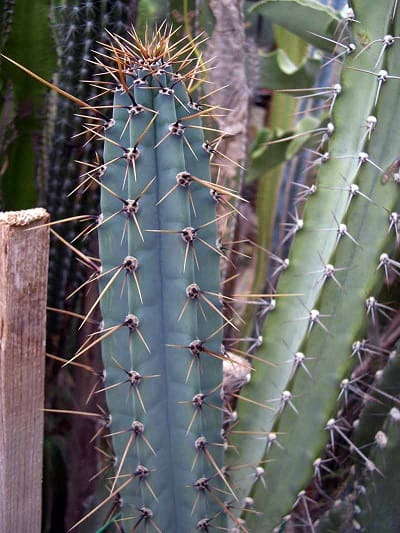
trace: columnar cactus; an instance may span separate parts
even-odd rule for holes
[[[90,62],[93,50],[104,51],[97,41],[106,40],[107,34],[103,27],[123,35],[128,28],[128,0],[108,1],[74,0],[64,4],[55,10],[55,32],[59,53],[57,82],[64,90],[84,101],[89,101],[99,92],[98,88],[83,82],[94,77],[97,71],[96,66]],[[53,93],[55,102],[51,102],[52,108],[48,114],[48,122],[46,130],[46,163],[43,169],[45,185],[45,205],[54,220],[93,213],[97,210],[98,199],[96,195],[68,194],[79,185],[79,176],[85,168],[93,162],[100,148],[99,144],[92,141],[82,143],[82,136],[74,137],[79,129],[84,111],[77,112],[76,103]],[[52,239],[50,253],[49,286],[48,302],[50,307],[76,309],[70,300],[64,300],[83,280],[84,272],[76,267],[72,251],[57,239]],[[64,338],[57,342],[65,325],[61,323],[59,314],[50,313],[48,319],[49,323],[48,350],[63,353]],[[77,221],[60,227],[58,231],[63,238],[70,241],[77,235],[81,222]],[[108,94],[103,97],[102,105],[112,105],[112,95]],[[88,240],[84,251],[88,254],[92,241]]]
[[[221,403],[222,362],[221,345],[224,317],[218,297],[220,251],[216,246],[217,200],[228,191],[210,183],[210,162],[214,149],[204,139],[200,118],[213,110],[194,102],[187,88],[198,75],[190,44],[171,46],[169,29],[160,29],[153,38],[142,41],[132,32],[132,43],[114,36],[108,49],[108,64],[101,55],[98,62],[110,81],[102,81],[107,91],[114,92],[113,115],[100,129],[95,121],[87,129],[104,142],[104,163],[89,170],[87,176],[99,184],[101,192],[101,216],[97,225],[101,264],[99,300],[103,317],[103,326],[99,334],[76,353],[76,358],[101,339],[105,370],[104,387],[110,413],[105,422],[115,455],[115,475],[105,504],[120,493],[123,500],[122,511],[125,523],[138,528],[151,524],[156,531],[175,531],[208,530],[208,524],[223,524],[222,499],[215,490],[223,486],[225,491],[232,491],[222,474]]]
[[[103,318],[102,327],[83,344],[70,363],[101,342],[105,370],[99,392],[106,391],[109,413],[99,417],[99,435],[112,438],[107,464],[112,465],[107,496],[74,527],[108,505],[114,507],[109,519],[137,531],[180,532],[217,530],[263,532],[276,530],[294,506],[303,507],[306,529],[314,531],[307,490],[312,480],[319,487],[326,462],[323,455],[326,444],[334,455],[338,440],[346,444],[369,474],[380,474],[379,462],[356,445],[357,434],[351,439],[346,425],[335,413],[346,411],[349,394],[356,390],[351,370],[369,354],[388,356],[363,337],[379,330],[381,318],[390,316],[391,307],[377,299],[377,292],[391,273],[400,274],[400,265],[394,257],[394,245],[400,241],[398,170],[400,101],[400,11],[395,0],[356,0],[339,23],[339,15],[328,9],[327,40],[313,31],[312,42],[322,41],[327,48],[337,36],[336,53],[345,62],[337,82],[313,92],[327,99],[328,120],[312,168],[319,168],[314,184],[303,184],[283,243],[293,242],[289,258],[281,260],[279,292],[293,297],[264,300],[259,316],[267,318],[253,345],[258,352],[243,353],[254,366],[251,382],[241,392],[237,412],[228,412],[237,396],[222,383],[222,362],[234,368],[233,357],[221,346],[223,326],[237,327],[235,320],[225,317],[219,289],[219,262],[224,253],[217,243],[217,221],[231,215],[228,199],[236,194],[210,180],[210,159],[221,157],[216,144],[204,140],[201,116],[212,115],[214,109],[195,99],[191,90],[200,73],[190,39],[172,44],[172,32],[163,27],[142,42],[132,30],[129,40],[114,36],[96,61],[100,68],[99,85],[114,96],[111,119],[101,105],[92,107],[93,119],[85,124],[87,135],[104,142],[104,162],[88,167],[81,184],[97,183],[101,192],[101,214],[97,220],[101,268],[92,259],[93,280],[99,280],[100,294],[84,321],[89,319],[99,302]],[[283,24],[287,6],[295,4],[298,20],[291,19],[290,28],[309,20],[314,8],[324,20],[324,10],[316,0],[262,0],[256,9],[271,9]],[[392,411],[380,443],[395,437],[387,448],[387,456],[395,456],[398,439],[398,410]],[[241,386],[249,377],[248,360],[239,361]],[[297,32],[306,38],[312,25]],[[300,203],[308,200],[303,215]],[[223,461],[224,446],[229,451]]]
[[[316,482],[321,471],[321,453],[326,443],[335,451],[335,442],[341,438],[351,446],[343,423],[335,418],[338,398],[344,404],[352,385],[349,374],[358,360],[368,353],[368,344],[363,338],[368,328],[376,333],[382,318],[391,314],[390,307],[376,299],[376,290],[396,265],[392,253],[398,234],[398,197],[396,177],[400,139],[397,129],[399,102],[400,49],[398,39],[400,15],[393,1],[379,2],[354,0],[354,13],[339,26],[347,51],[338,83],[321,90],[329,100],[331,131],[315,161],[320,168],[303,215],[296,213],[287,229],[287,239],[295,236],[286,270],[282,274],[278,287],[278,292],[302,294],[297,298],[280,299],[267,318],[263,328],[263,344],[256,353],[274,366],[255,364],[256,369],[251,382],[243,391],[243,396],[259,402],[259,407],[247,401],[239,402],[238,415],[239,423],[232,428],[231,438],[235,448],[241,450],[240,456],[230,452],[226,462],[233,468],[230,478],[240,499],[250,495],[254,500],[254,507],[260,514],[248,513],[245,518],[250,531],[271,531],[296,501],[301,508],[307,507],[307,494],[303,493],[314,473]],[[363,454],[356,453],[365,467],[372,468]],[[272,2],[259,2],[259,10],[267,9]],[[342,53],[344,44],[340,42],[337,46]]]

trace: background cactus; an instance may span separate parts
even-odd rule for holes
[[[388,230],[394,228],[390,218],[398,205],[397,186],[390,177],[381,178],[397,158],[399,138],[394,129],[393,112],[397,105],[398,91],[395,79],[383,87],[376,74],[381,68],[397,74],[398,48],[379,45],[386,34],[396,34],[397,13],[393,13],[393,1],[379,6],[368,2],[353,2],[358,22],[348,43],[356,43],[356,50],[346,57],[340,79],[341,93],[336,99],[329,118],[335,129],[328,143],[323,143],[318,163],[320,168],[315,181],[318,190],[307,202],[304,217],[295,213],[286,235],[296,235],[290,254],[290,266],[282,275],[278,288],[279,292],[303,294],[297,299],[286,299],[279,302],[264,324],[263,331],[264,345],[256,352],[275,367],[253,363],[257,370],[243,394],[264,404],[258,408],[247,402],[240,402],[238,411],[239,423],[232,431],[232,442],[242,450],[239,458],[231,452],[227,463],[253,465],[246,470],[232,470],[232,484],[240,488],[242,497],[250,494],[255,500],[255,508],[263,511],[262,515],[248,514],[246,522],[251,530],[273,530],[297,499],[299,506],[310,506],[301,490],[307,487],[316,468],[316,463],[327,440],[331,439],[331,450],[335,451],[334,438],[348,439],[340,422],[332,417],[337,410],[337,398],[346,402],[346,380],[357,361],[357,347],[354,343],[369,329],[376,334],[379,327],[382,312],[390,312],[371,297],[384,279],[378,268],[381,253],[394,248],[395,240]],[[265,476],[255,475],[260,460],[264,460]],[[259,2],[258,9],[267,8],[280,2]],[[312,527],[311,518],[306,516],[308,527]],[[246,445],[239,434],[246,434]],[[277,436],[278,447],[270,435]],[[287,475],[282,475],[283,464]],[[333,97],[333,88],[327,96]]]
[[[68,194],[79,185],[79,176],[86,171],[97,157],[101,158],[101,147],[93,142],[89,135],[75,137],[82,122],[82,115],[88,114],[82,109],[77,112],[76,103],[55,93],[49,105],[44,151],[42,159],[42,179],[44,183],[41,192],[42,200],[54,220],[83,215],[95,215],[98,203],[97,188],[92,186],[90,195],[77,194],[72,195]],[[74,0],[61,5],[54,10],[53,21],[57,45],[60,49],[58,60],[56,80],[58,85],[68,92],[83,101],[91,101],[101,90],[86,82],[94,77],[97,71],[96,67],[91,61],[93,50],[105,53],[100,43],[107,39],[105,28],[112,32],[116,31],[121,35],[125,34],[129,26],[134,20],[129,21],[129,2],[125,0],[115,2]],[[50,307],[72,311],[80,309],[75,298],[66,299],[84,280],[87,274],[85,266],[77,267],[73,252],[53,236],[51,246],[49,276],[49,291],[48,302]],[[66,355],[67,351],[65,347],[69,328],[70,318],[54,312],[49,314],[48,352]],[[79,219],[69,224],[60,225],[57,230],[59,235],[70,242],[82,229],[82,223]],[[81,251],[92,256],[96,248],[91,240],[84,239],[80,246]],[[105,94],[102,102],[103,106],[112,105],[112,94]]]
[[[390,219],[397,206],[396,185],[390,176],[398,147],[396,142],[386,143],[397,101],[396,80],[378,88],[374,74],[384,67],[391,73],[396,65],[396,47],[369,47],[359,55],[351,48],[338,82],[326,91],[331,132],[323,138],[316,164],[321,167],[316,179],[317,191],[309,200],[304,216],[295,211],[284,238],[286,243],[295,237],[289,263],[277,290],[301,295],[281,301],[264,325],[264,344],[253,359],[256,371],[239,404],[239,420],[226,435],[233,446],[226,459],[227,475],[226,479],[205,455],[195,461],[197,472],[191,473],[196,438],[211,430],[208,442],[219,443],[221,365],[217,357],[207,357],[207,370],[189,362],[186,370],[168,356],[196,339],[206,339],[221,326],[221,316],[203,305],[206,314],[215,314],[217,322],[204,321],[201,310],[187,300],[173,301],[180,288],[181,295],[194,279],[201,289],[210,277],[208,266],[215,274],[209,290],[216,306],[218,253],[213,249],[216,233],[215,223],[204,227],[212,233],[191,245],[178,237],[183,228],[197,228],[215,218],[208,188],[192,182],[193,201],[175,182],[179,168],[203,179],[209,174],[201,162],[207,154],[194,148],[201,145],[200,130],[187,127],[189,97],[174,73],[157,72],[155,47],[163,44],[148,41],[147,56],[137,72],[125,70],[130,67],[121,51],[111,68],[116,82],[119,75],[122,86],[115,96],[114,125],[105,134],[106,173],[101,178],[103,220],[98,231],[102,261],[101,298],[104,327],[103,356],[108,374],[104,386],[112,419],[111,429],[117,474],[105,504],[123,489],[124,503],[150,508],[155,515],[136,513],[132,523],[150,523],[163,530],[210,527],[201,518],[223,520],[222,502],[215,491],[225,489],[230,499],[240,501],[229,514],[232,528],[253,531],[273,530],[294,504],[299,509],[307,528],[312,528],[311,497],[304,491],[313,476],[316,484],[320,479],[326,459],[322,454],[326,442],[335,453],[337,438],[352,445],[342,421],[337,418],[337,399],[341,399],[343,416],[351,389],[350,374],[364,345],[358,343],[368,326],[375,335],[379,327],[381,312],[389,312],[372,296],[385,278],[381,255],[389,252],[386,268],[396,267],[391,258],[393,240],[389,229],[397,234],[397,220]],[[173,378],[158,389],[160,395],[138,396],[121,409],[121,392],[125,374],[143,366],[139,373],[159,379],[161,367],[181,385],[187,378],[185,396],[176,393]],[[359,20],[354,40],[359,49],[393,30],[389,2],[385,9],[354,5]],[[164,258],[175,244],[173,276],[178,287],[142,277],[142,257],[151,257],[150,263],[168,264]],[[204,483],[183,493],[184,501],[178,508],[187,510],[186,516],[171,509],[171,499],[157,502],[175,469],[178,459],[185,461],[180,484],[172,484],[180,496],[182,486]],[[173,415],[172,408],[179,401],[189,401],[205,390],[214,393],[210,403],[219,409]],[[171,451],[160,440],[160,424],[177,416],[182,422],[180,429],[167,425],[166,434],[183,433]],[[150,317],[159,316],[157,322],[148,318],[146,301],[151,302],[155,291],[161,302],[173,302],[173,313],[166,306],[150,312]],[[245,512],[246,526],[237,520],[248,494],[254,499],[254,512]],[[220,339],[216,335],[206,348],[218,355]],[[132,105],[145,108],[127,120],[126,110]],[[363,452],[357,452],[363,466],[370,468],[373,463]],[[222,465],[220,451],[212,450],[212,462]],[[290,473],[288,484],[282,477],[282,460]],[[350,38],[350,23],[344,22],[343,39]],[[129,296],[123,307],[120,296],[123,285]],[[162,332],[154,332],[154,322],[167,325]],[[147,486],[142,481],[149,473],[138,467],[143,464],[150,469]],[[261,357],[276,366],[270,367],[257,361]],[[123,205],[133,208],[133,217],[126,214]],[[350,115],[357,128],[349,128],[347,120]],[[164,94],[168,83],[176,94]],[[83,354],[94,341],[77,352],[76,356]],[[185,127],[181,138],[177,118]],[[127,198],[138,202],[122,202],[127,187]],[[154,220],[170,222],[154,227]],[[341,27],[337,14],[331,22]],[[165,468],[169,476],[156,475]],[[133,88],[130,98],[126,93],[130,84]],[[198,201],[203,208],[194,214]],[[164,453],[172,459],[168,466]],[[165,169],[160,180],[159,168]]]
[[[40,159],[41,131],[43,127],[46,89],[12,67],[6,61],[0,60],[0,88],[1,92],[0,107],[0,204],[3,209],[23,209],[31,206],[37,201],[40,181],[37,171]],[[19,61],[39,74],[47,78],[51,77],[55,70],[56,54],[52,36],[49,12],[51,2],[47,0],[40,0],[32,4],[23,0],[6,0],[0,5],[1,52]]]

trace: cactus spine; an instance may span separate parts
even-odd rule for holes
[[[221,402],[220,329],[225,319],[218,313],[218,252],[214,249],[216,237],[215,205],[219,192],[196,179],[209,180],[209,153],[204,148],[198,107],[194,105],[181,76],[173,72],[165,37],[160,33],[145,43],[142,57],[116,37],[111,67],[105,67],[114,80],[114,115],[103,135],[105,164],[89,173],[101,183],[102,220],[99,225],[101,305],[105,324],[101,333],[106,376],[105,388],[112,420],[110,428],[116,460],[116,476],[105,502],[122,491],[125,518],[136,507],[132,524],[148,524],[163,531],[224,527],[224,509],[230,518],[232,531],[272,531],[295,503],[308,507],[305,489],[313,476],[319,481],[324,447],[328,441],[334,451],[336,438],[349,439],[335,416],[338,396],[346,408],[349,376],[359,356],[362,336],[368,327],[379,328],[380,312],[387,312],[373,296],[384,280],[381,256],[393,248],[392,233],[398,234],[396,183],[381,177],[396,159],[399,141],[394,132],[398,94],[395,80],[378,78],[378,69],[396,72],[398,50],[371,46],[359,55],[350,47],[339,82],[327,91],[331,129],[319,158],[315,193],[309,198],[304,215],[295,214],[286,239],[294,238],[289,265],[279,283],[279,292],[301,296],[282,300],[268,317],[263,330],[264,342],[257,355],[275,366],[262,365],[254,358],[255,374],[238,407],[239,421],[227,434],[240,454],[228,452],[225,475],[221,473]],[[360,23],[355,41],[357,50],[394,30],[389,1],[385,9],[355,4]],[[249,503],[248,494],[254,501],[254,509],[263,513],[245,512],[246,525],[233,516]],[[239,503],[232,512],[223,501],[239,497]],[[362,452],[359,457],[365,468],[372,465]],[[128,388],[128,401],[121,405],[123,387]],[[282,478],[282,461],[288,470],[288,480]],[[229,495],[222,500],[217,491],[221,488]],[[88,349],[86,344],[77,355]]]
[[[57,82],[64,90],[84,101],[90,101],[98,93],[99,89],[81,81],[91,79],[97,72],[96,66],[90,62],[92,50],[105,51],[97,42],[106,40],[107,34],[103,27],[123,35],[128,27],[128,0],[111,2],[104,0],[97,2],[82,0],[74,0],[64,4],[55,10],[55,24],[57,44],[60,48]],[[51,104],[46,134],[46,164],[43,172],[46,184],[45,204],[53,219],[57,219],[94,213],[98,207],[98,199],[97,195],[68,194],[79,185],[79,177],[95,159],[100,147],[93,139],[83,143],[82,136],[74,137],[82,121],[82,116],[76,116],[76,103],[53,93],[54,100]],[[60,309],[76,309],[76,302],[66,301],[66,295],[80,285],[86,272],[75,267],[72,251],[58,240],[53,238],[50,251],[49,286],[48,302],[49,306]],[[53,313],[48,316],[48,350],[65,354],[65,337],[61,333],[66,325],[61,323],[60,316]],[[58,232],[64,239],[70,241],[79,233],[80,221],[59,227]],[[102,100],[102,105],[112,105],[112,94],[105,94]],[[81,246],[81,251],[90,254],[88,247],[93,243],[90,239]],[[79,115],[86,114],[82,109]]]

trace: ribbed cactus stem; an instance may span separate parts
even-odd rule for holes
[[[220,430],[222,423],[221,395],[222,365],[220,351],[223,316],[218,298],[220,254],[216,248],[216,202],[211,193],[209,163],[210,155],[205,149],[200,116],[207,113],[191,108],[191,98],[185,87],[195,73],[174,72],[182,54],[169,48],[169,34],[159,31],[152,40],[140,41],[134,33],[132,46],[116,37],[110,47],[113,70],[108,67],[114,92],[113,119],[105,131],[98,134],[104,141],[104,173],[100,179],[102,213],[98,230],[102,274],[100,278],[100,301],[104,324],[101,331],[103,360],[106,370],[105,387],[111,422],[105,433],[111,434],[116,463],[111,493],[121,491],[123,502],[122,512],[130,524],[152,525],[156,530],[186,532],[197,528],[206,532],[207,523],[221,526],[224,521],[221,496],[214,489],[222,485],[229,487],[221,472],[223,451]]]
[[[255,509],[263,512],[262,516],[246,514],[248,526],[256,531],[271,531],[297,502],[303,510],[305,502],[298,497],[310,481],[315,470],[312,463],[320,456],[327,441],[342,438],[352,446],[340,419],[328,424],[337,408],[338,398],[345,403],[349,376],[358,359],[352,355],[354,342],[362,338],[368,327],[377,332],[382,319],[391,315],[391,307],[378,299],[375,292],[383,283],[382,253],[390,251],[394,245],[393,235],[398,233],[397,217],[398,194],[391,170],[398,156],[399,136],[395,131],[399,98],[399,47],[394,45],[381,50],[378,43],[387,34],[397,34],[399,14],[392,20],[393,2],[376,3],[354,0],[353,5],[358,23],[353,29],[357,51],[346,54],[333,106],[328,107],[334,130],[315,157],[314,167],[319,167],[314,194],[309,197],[303,214],[296,211],[287,227],[285,241],[294,239],[288,268],[283,272],[278,287],[278,292],[302,294],[296,298],[280,299],[265,321],[263,331],[264,345],[255,353],[275,366],[254,364],[257,370],[243,395],[261,403],[258,407],[244,401],[239,403],[238,422],[232,430],[233,444],[241,449],[240,458],[230,452],[227,463],[251,465],[246,469],[236,468],[232,478],[240,497],[251,495],[255,501]],[[265,462],[265,476],[256,476],[254,469],[261,460]],[[296,355],[303,352],[305,368],[296,362]],[[365,465],[365,454],[359,451],[356,458]],[[253,435],[244,444],[242,435]],[[278,436],[276,441],[270,442],[270,434]],[[376,43],[365,49],[369,42]]]
[[[104,0],[98,2],[83,0],[73,0],[55,10],[55,33],[59,50],[57,82],[63,89],[81,100],[95,103],[94,99],[101,91],[101,84],[96,87],[81,81],[93,78],[97,70],[92,61],[92,50],[105,50],[98,42],[107,40],[104,27],[113,32],[117,26],[120,35],[124,35],[128,27],[127,5],[129,0],[120,0],[112,5]],[[77,111],[74,102],[56,95],[56,101],[48,122],[47,158],[51,163],[51,173],[48,166],[44,171],[46,184],[46,206],[54,220],[93,212],[97,209],[98,197],[94,186],[90,195],[77,194],[69,195],[81,181],[80,176],[88,171],[97,154],[101,155],[100,146],[91,141],[88,135],[82,143],[83,136],[73,137],[82,124],[82,117],[76,116],[88,114],[86,110]],[[86,274],[85,269],[76,267],[72,252],[57,240],[53,239],[50,254],[49,285],[49,305],[61,309],[75,306],[74,300],[65,300],[67,293],[79,286]],[[49,349],[63,354],[64,339],[62,337],[61,346],[53,345],[53,341],[58,338],[60,331],[60,317],[52,313],[49,317]],[[66,225],[60,225],[57,231],[66,240],[71,241],[83,230],[80,221]],[[89,255],[93,254],[93,239],[81,240],[81,250]],[[112,94],[104,94],[101,100],[102,105],[112,105]]]

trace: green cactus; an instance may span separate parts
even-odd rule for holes
[[[235,365],[221,344],[223,325],[238,326],[224,315],[223,304],[231,302],[219,296],[219,262],[223,254],[217,244],[217,223],[231,214],[221,197],[238,198],[235,193],[210,181],[210,159],[220,157],[216,144],[204,142],[202,116],[212,116],[213,108],[197,104],[191,91],[200,73],[190,40],[171,44],[171,32],[163,27],[142,41],[132,31],[132,42],[115,36],[105,48],[107,57],[97,55],[100,73],[109,75],[105,92],[114,94],[113,118],[104,123],[98,121],[100,107],[92,107],[93,121],[85,125],[86,132],[104,143],[104,163],[92,167],[82,176],[83,184],[97,183],[101,193],[101,213],[97,222],[101,265],[91,279],[99,281],[100,295],[83,321],[87,323],[99,303],[104,322],[70,360],[70,364],[100,343],[106,372],[100,390],[106,394],[109,413],[93,414],[99,421],[98,435],[110,439],[103,475],[108,476],[107,496],[73,527],[77,527],[101,509],[110,508],[103,529],[113,523],[139,531],[181,532],[218,530],[259,532],[283,530],[293,508],[302,510],[307,530],[314,531],[313,518],[309,510],[309,487],[321,482],[326,447],[335,454],[339,440],[349,448],[375,482],[380,470],[379,459],[357,446],[357,433],[351,436],[343,418],[352,386],[352,371],[369,350],[363,336],[379,331],[381,319],[390,315],[392,309],[375,298],[390,272],[399,273],[400,266],[394,259],[394,236],[399,242],[398,150],[400,52],[397,37],[400,21],[396,0],[353,0],[354,12],[341,20],[340,14],[312,0],[264,0],[255,7],[284,24],[288,4],[297,15],[287,23],[288,29],[332,52],[333,45],[315,32],[326,32],[329,40],[341,35],[335,51],[344,62],[338,81],[322,90],[328,114],[320,152],[311,166],[317,171],[314,188],[299,196],[308,202],[303,215],[299,200],[291,222],[286,225],[285,246],[294,241],[276,290],[296,297],[264,300],[259,311],[257,325],[263,332],[256,340],[257,352],[244,353],[254,367],[251,382],[242,389],[236,412],[230,412],[236,393],[251,374],[245,358],[239,365],[241,378],[232,395],[226,377]],[[394,447],[386,448],[394,464],[399,428],[390,426],[385,431]],[[222,360],[227,367],[225,384],[222,375]],[[336,516],[327,516],[327,529]]]
[[[389,355],[386,363],[383,369],[379,369],[376,373],[368,394],[365,399],[365,404],[362,410],[359,418],[356,422],[353,438],[354,443],[360,447],[370,444],[373,440],[376,433],[383,427],[389,411],[397,403],[397,396],[400,389],[399,385],[400,373],[400,359],[397,352],[393,351]]]
[[[283,293],[301,293],[300,298],[280,300],[265,322],[263,329],[264,345],[255,353],[274,366],[261,365],[255,360],[256,371],[251,382],[243,391],[244,398],[257,399],[258,407],[246,400],[239,402],[238,413],[239,423],[232,429],[231,438],[235,447],[241,450],[240,456],[230,453],[226,461],[232,468],[230,479],[240,498],[252,495],[255,510],[262,510],[262,514],[248,513],[246,521],[250,531],[272,531],[300,496],[309,483],[315,470],[314,462],[320,455],[327,441],[344,433],[341,423],[331,418],[337,410],[337,399],[344,396],[348,377],[357,360],[357,341],[369,325],[377,329],[381,313],[391,313],[372,296],[383,280],[382,272],[377,271],[381,253],[390,253],[393,246],[392,230],[398,231],[396,213],[398,206],[397,185],[385,176],[393,169],[392,164],[397,159],[400,140],[396,128],[399,93],[397,79],[391,79],[383,86],[381,69],[394,76],[399,75],[399,47],[382,47],[383,36],[390,34],[397,35],[398,13],[392,21],[393,2],[354,1],[353,5],[358,23],[353,35],[356,51],[346,56],[340,79],[340,86],[332,87],[329,97],[335,99],[330,119],[335,129],[318,161],[320,168],[316,180],[317,192],[309,199],[303,217],[296,214],[287,234],[296,235],[290,254],[290,266],[282,275],[277,290]]]
[[[389,532],[398,529],[398,516],[395,499],[398,492],[399,480],[397,465],[399,445],[399,427],[400,418],[398,392],[399,394],[399,378],[400,359],[397,351],[392,351],[387,357],[384,367],[376,372],[375,378],[368,388],[368,393],[363,395],[365,403],[359,418],[353,424],[354,430],[351,438],[353,442],[366,456],[367,460],[360,465],[357,461],[349,471],[350,474],[341,487],[341,497],[320,521],[315,522],[316,531],[320,533],[327,531],[349,531],[352,523],[355,530],[374,532],[378,531]],[[367,349],[371,351],[375,359],[378,354],[376,347],[369,345]],[[362,380],[355,378],[354,387]]]
[[[21,209],[31,207],[36,201],[39,186],[36,171],[40,159],[38,155],[44,116],[43,111],[46,93],[45,88],[13,68],[1,59],[0,64],[0,196],[0,203],[4,209]],[[0,52],[22,62],[29,68],[48,78],[52,76],[55,70],[56,54],[49,17],[50,0],[39,0],[33,4],[23,0],[6,0],[0,4],[0,27],[1,31]]]
[[[321,520],[314,524],[315,526],[315,530],[319,533],[344,533],[352,531],[356,531],[359,529],[359,525],[354,516],[356,513],[357,509],[353,502],[350,500],[336,500],[333,505]]]
[[[222,377],[221,332],[224,319],[218,297],[220,252],[216,247],[216,207],[218,196],[226,191],[210,184],[209,161],[213,149],[204,143],[200,117],[211,113],[209,108],[199,111],[186,87],[196,75],[197,69],[184,57],[192,48],[188,45],[177,51],[170,45],[168,32],[160,29],[153,38],[142,42],[132,32],[133,46],[115,37],[110,49],[112,67],[106,66],[100,57],[101,66],[111,77],[114,92],[113,117],[103,134],[88,125],[90,131],[104,141],[104,164],[91,170],[88,176],[100,184],[102,214],[98,226],[99,249],[102,268],[100,275],[100,301],[104,325],[96,340],[83,345],[74,358],[84,353],[101,339],[106,378],[104,382],[111,424],[106,420],[106,433],[111,434],[116,461],[116,471],[106,503],[121,492],[124,502],[122,513],[129,525],[150,524],[162,531],[189,531],[210,522],[223,523],[222,502],[215,489],[222,485],[231,490],[221,473],[223,448],[221,439],[222,411],[220,392]],[[184,69],[178,61],[188,61],[189,68]]]
[[[370,459],[376,466],[375,470],[367,473],[364,479],[365,489],[361,493],[359,500],[360,509],[359,520],[365,531],[373,533],[379,531],[384,533],[399,530],[400,522],[397,506],[397,497],[400,484],[400,471],[398,467],[400,440],[400,410],[396,407],[392,407],[389,412],[383,428],[375,434]]]
[[[395,132],[398,94],[395,79],[382,86],[373,73],[384,68],[395,73],[399,54],[395,48],[364,47],[392,31],[391,6],[363,5],[354,3],[359,23],[354,41],[361,55],[349,48],[339,83],[326,91],[333,128],[324,141],[324,151],[318,160],[317,191],[309,200],[304,215],[294,214],[293,224],[288,226],[286,241],[295,236],[288,267],[278,285],[279,292],[301,295],[281,301],[268,317],[263,330],[264,342],[253,361],[256,372],[239,400],[238,421],[227,433],[233,444],[222,475],[221,418],[221,327],[226,320],[218,312],[219,254],[214,247],[216,236],[215,207],[207,186],[199,180],[186,184],[187,174],[209,180],[209,154],[204,151],[200,119],[181,77],[174,74],[168,58],[162,66],[157,60],[168,51],[160,33],[145,45],[145,56],[131,69],[132,51],[126,56],[125,42],[116,39],[112,76],[118,85],[114,95],[114,122],[103,134],[105,163],[88,174],[100,183],[102,220],[99,225],[101,310],[105,321],[99,336],[76,353],[76,358],[101,339],[106,378],[104,387],[112,420],[105,418],[106,434],[112,435],[117,470],[104,505],[121,492],[124,503],[121,514],[132,524],[150,524],[161,531],[223,528],[228,513],[231,531],[272,531],[296,503],[306,506],[307,494],[304,490],[318,470],[324,446],[341,438],[351,445],[342,425],[335,418],[338,397],[345,401],[349,377],[363,346],[357,343],[369,325],[378,326],[381,312],[388,313],[372,296],[384,281],[383,268],[376,272],[383,253],[391,253],[392,233],[397,232],[395,181],[382,179],[383,170],[390,174],[399,147]],[[246,525],[238,518],[251,495],[256,513],[245,511]],[[194,350],[191,342],[196,339],[204,342]],[[197,302],[188,299],[188,286],[196,298]],[[200,228],[194,242],[191,228]],[[199,393],[208,395],[199,407]],[[361,451],[362,464],[371,465]],[[121,403],[121,394],[128,394],[128,401]],[[289,476],[282,478],[282,462]],[[274,366],[259,363],[260,357]]]

